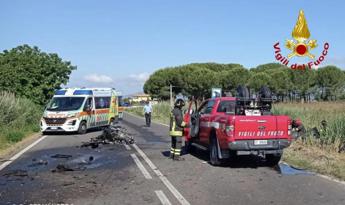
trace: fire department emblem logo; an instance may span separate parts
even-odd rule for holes
[[[319,52],[321,51],[316,51],[318,46],[317,44],[317,40],[313,39],[310,39],[310,33],[305,15],[303,10],[300,10],[299,13],[296,24],[292,31],[292,39],[287,39],[285,42],[285,46],[288,50],[287,49],[288,53],[284,54],[284,50],[282,50],[280,46],[280,42],[275,43],[273,46],[275,55],[275,59],[282,64],[291,68],[291,69],[298,70],[312,69],[313,68],[317,69],[320,64],[324,61],[328,53],[329,43],[326,42],[323,44],[321,54],[317,57],[311,53],[311,51],[315,52]],[[307,57],[309,62],[304,62],[307,60],[299,58],[297,59],[292,57]]]
[[[288,58],[293,58],[291,57],[297,56],[302,57],[307,56],[311,59],[315,58],[316,57],[309,52],[309,51],[317,47],[317,41],[315,40],[308,40],[310,37],[310,31],[309,31],[306,19],[304,15],[304,10],[300,10],[298,18],[296,24],[292,32],[292,36],[295,40],[286,40],[286,45],[285,43],[286,48],[287,48],[293,52],[289,54],[288,53]]]

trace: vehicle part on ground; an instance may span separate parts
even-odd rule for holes
[[[89,142],[84,142],[81,147],[88,147],[95,148],[99,147],[99,144],[115,144],[113,143],[121,144],[132,144],[135,142],[133,136],[129,135],[127,130],[121,126],[109,125],[110,126],[104,128],[102,134],[98,136],[95,138],[91,138]]]
[[[28,172],[26,170],[22,170],[18,169],[19,170],[11,170],[4,174],[2,175],[8,177],[14,176],[17,177],[26,177],[28,176]]]
[[[75,171],[75,170],[67,166],[62,164],[59,164],[55,167],[57,168],[50,171],[55,172],[62,172],[71,171]]]
[[[54,154],[56,155],[52,155],[51,158],[63,158],[67,159],[72,157],[72,155],[60,154]]]
[[[36,159],[31,160],[33,161],[33,163],[27,166],[30,167],[35,167],[43,165],[47,165],[48,163],[48,161],[46,160],[42,160],[42,159],[37,161]]]

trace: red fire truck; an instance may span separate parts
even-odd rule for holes
[[[253,98],[249,98],[249,93],[246,87],[242,86],[238,88],[238,97],[219,97],[206,100],[199,107],[195,101],[192,101],[185,116],[185,120],[189,126],[185,131],[186,146],[189,148],[196,147],[209,151],[210,155],[210,163],[213,165],[219,165],[225,160],[240,155],[260,155],[265,157],[267,162],[271,165],[277,164],[280,160],[283,153],[283,149],[288,147],[291,143],[293,138],[297,137],[302,127],[300,120],[292,120],[289,116],[281,115],[273,115],[271,112],[272,98],[269,90],[265,86],[261,89],[258,95]]]

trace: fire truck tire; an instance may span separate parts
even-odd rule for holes
[[[83,122],[80,122],[78,130],[78,134],[85,134],[87,131],[87,125],[85,121],[81,121]]]
[[[210,164],[214,166],[218,166],[221,165],[221,160],[218,155],[218,150],[217,141],[216,137],[211,137],[210,142],[211,142],[210,145]]]
[[[278,164],[281,159],[282,155],[280,154],[275,154],[277,155],[273,154],[267,154],[266,157],[266,161],[269,166],[274,166]]]

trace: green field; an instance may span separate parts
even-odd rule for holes
[[[4,92],[0,92],[0,150],[7,148],[10,145],[17,142],[22,140],[26,136],[32,133],[39,131],[39,120],[42,115],[42,111],[41,107],[35,104],[29,100],[24,98],[19,98],[12,94]]]

